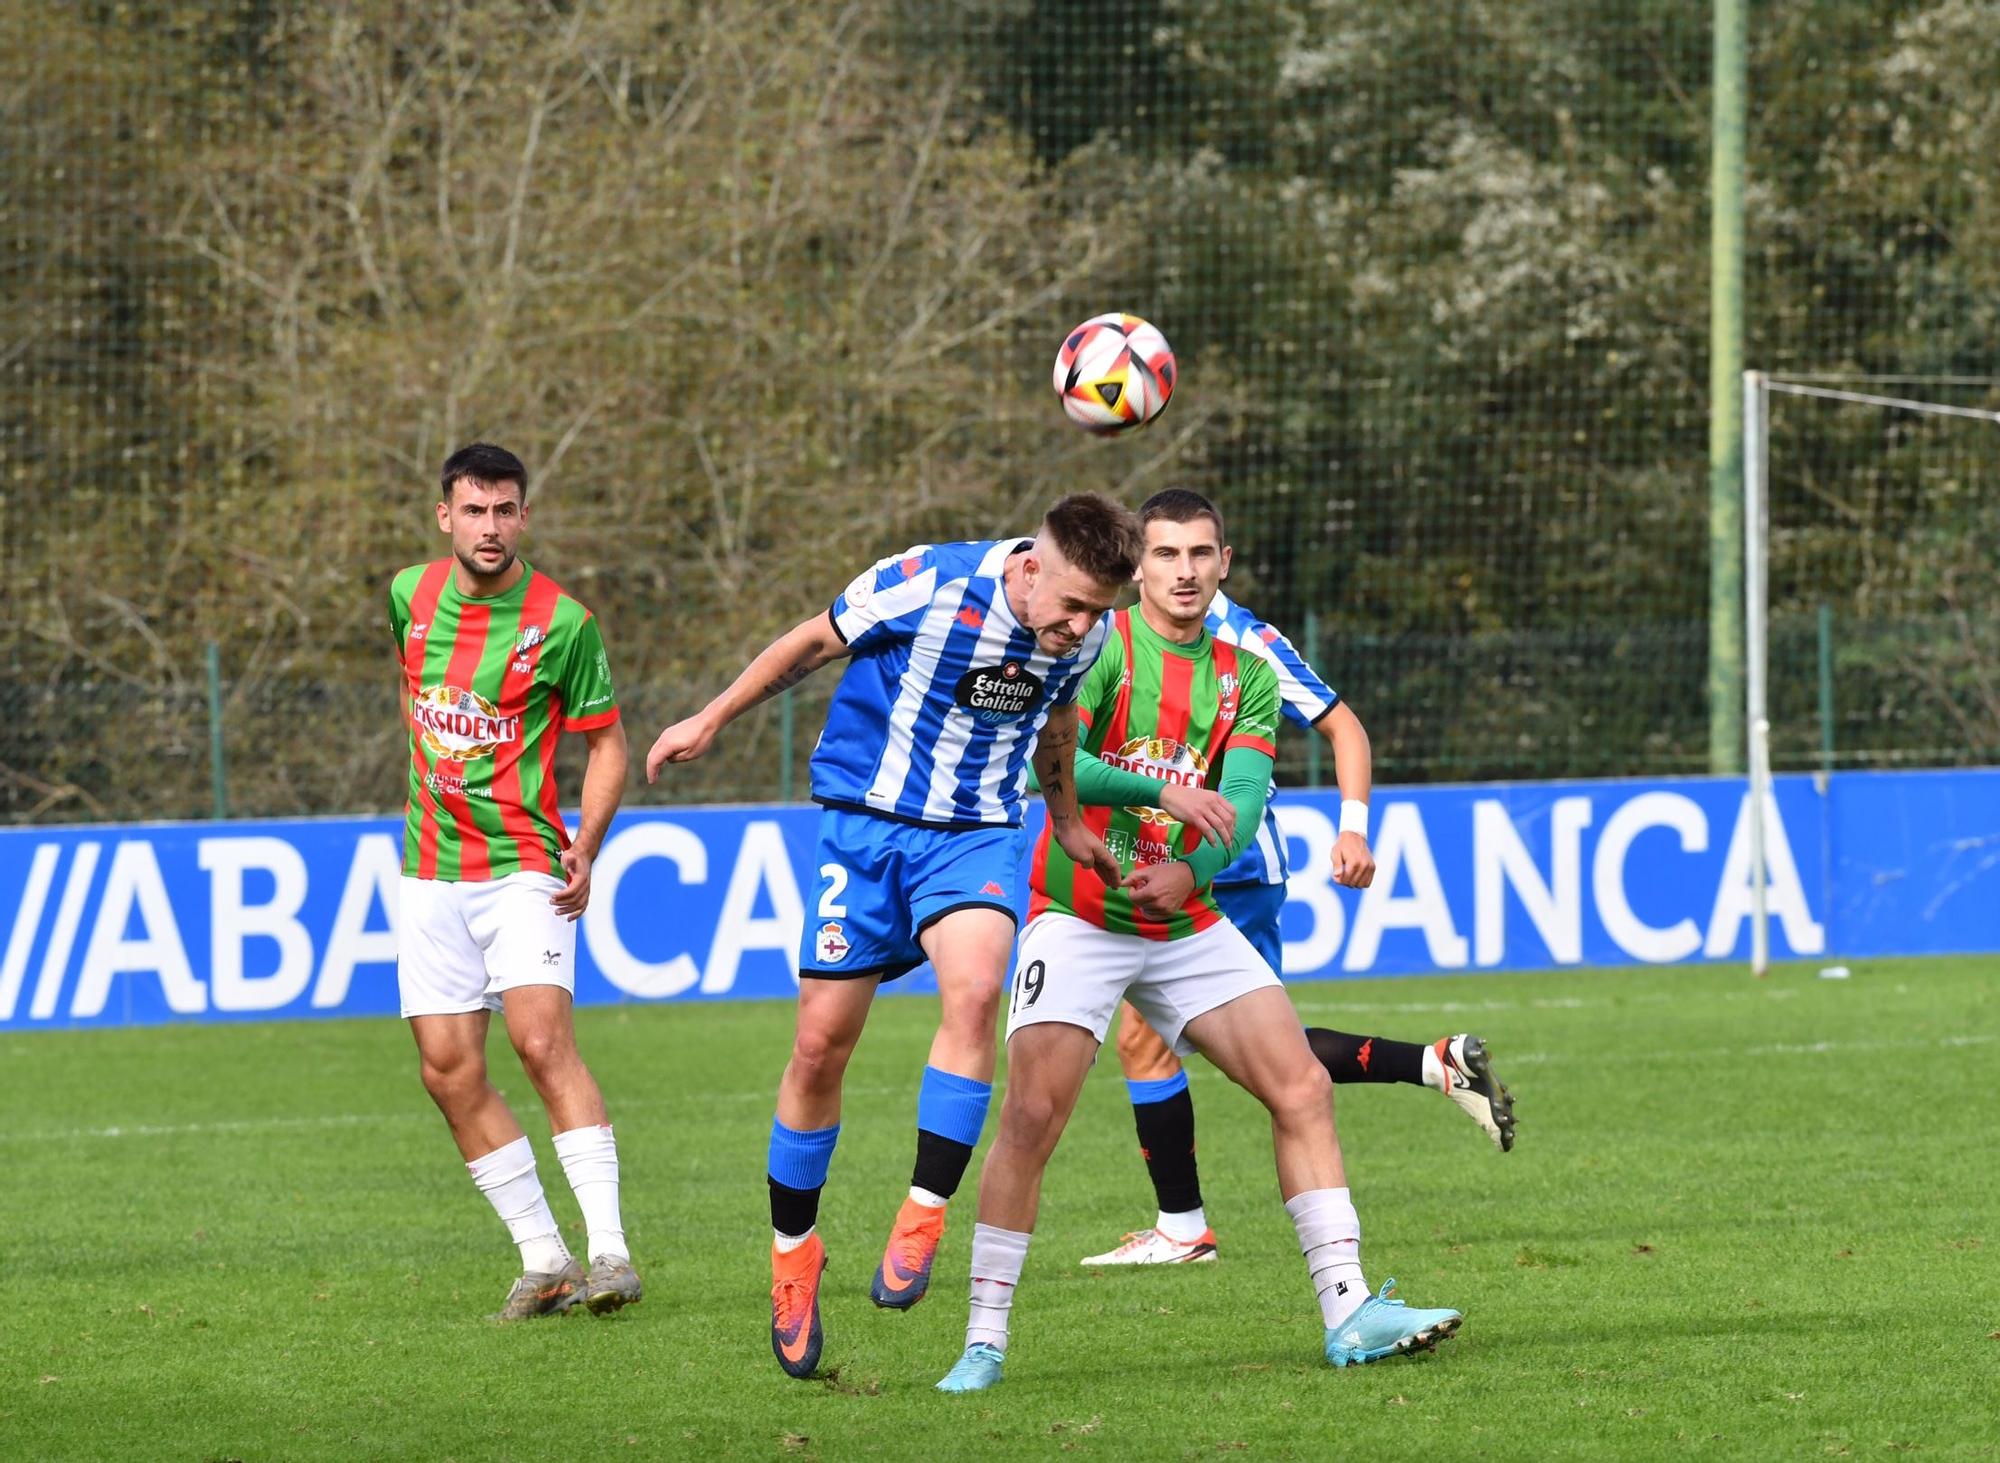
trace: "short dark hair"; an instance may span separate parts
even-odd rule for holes
[[[1063,497],[1048,510],[1040,531],[1052,540],[1064,558],[1098,582],[1122,584],[1133,578],[1143,551],[1143,535],[1138,520],[1130,510],[1096,493],[1080,493]]]
[[[1211,501],[1193,490],[1175,488],[1161,491],[1148,498],[1140,508],[1141,527],[1159,519],[1176,523],[1188,523],[1199,517],[1207,517],[1214,523],[1218,544],[1227,543],[1223,517]]]
[[[520,459],[506,449],[490,443],[476,442],[456,450],[445,460],[441,472],[441,489],[446,502],[450,500],[456,482],[468,479],[487,484],[510,482],[516,485],[523,504],[527,495],[527,471]]]

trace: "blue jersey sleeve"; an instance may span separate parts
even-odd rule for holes
[[[1211,604],[1208,619],[1212,634],[1255,653],[1273,668],[1278,678],[1283,711],[1296,725],[1311,728],[1340,702],[1338,694],[1322,680],[1306,659],[1276,627],[1267,624],[1219,591]]]
[[[881,560],[855,577],[832,603],[830,617],[836,633],[857,654],[913,638],[935,598],[938,586],[937,550],[931,545],[920,545]]]

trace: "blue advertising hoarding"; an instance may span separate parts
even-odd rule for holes
[[[1284,917],[1287,980],[1747,958],[1750,910],[1744,783],[1704,778],[1378,789],[1373,808],[1377,880],[1367,892],[1338,889],[1327,875],[1339,808],[1333,791],[1281,793],[1279,809],[1295,868]],[[394,1015],[401,819],[298,820],[0,830],[0,1030],[332,1015]],[[1787,776],[1776,780],[1767,850],[1773,958],[2000,950],[2000,770]],[[580,1003],[789,996],[796,988],[795,954],[811,879],[815,808],[783,807],[637,809],[620,815],[597,861],[577,954]],[[921,970],[888,989],[935,989]]]

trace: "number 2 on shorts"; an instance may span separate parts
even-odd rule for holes
[[[844,917],[848,911],[840,898],[849,880],[849,872],[839,863],[830,862],[821,866],[819,873],[822,880],[827,881],[827,886],[817,906],[819,916],[836,919]]]

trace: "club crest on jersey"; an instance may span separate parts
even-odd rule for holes
[[[815,937],[815,955],[821,964],[832,965],[840,963],[851,950],[851,945],[838,921],[829,921],[820,928]]]
[[[1221,719],[1232,719],[1235,711],[1239,684],[1238,675],[1233,671],[1223,673],[1218,677],[1219,715]]]
[[[518,674],[528,674],[532,668],[528,657],[533,648],[546,640],[546,634],[540,626],[528,626],[521,632],[516,644],[512,670]]]
[[[1025,716],[1039,704],[1045,684],[1019,660],[1009,659],[998,666],[972,667],[958,682],[953,693],[956,704],[967,710],[983,724],[993,725]]]
[[[864,607],[872,595],[874,573],[870,570],[857,575],[844,590],[844,597],[849,607],[856,609]]]
[[[502,717],[497,706],[476,692],[447,684],[425,687],[412,698],[410,715],[422,744],[434,757],[461,762],[492,755],[502,746],[519,740],[523,720],[519,715]]]
[[[1100,755],[1106,764],[1162,781],[1188,787],[1203,787],[1209,767],[1208,759],[1200,749],[1171,738],[1137,737],[1128,740],[1116,750],[1107,749]],[[1162,809],[1149,807],[1132,807],[1126,809],[1151,829],[1165,830],[1177,821]]]

